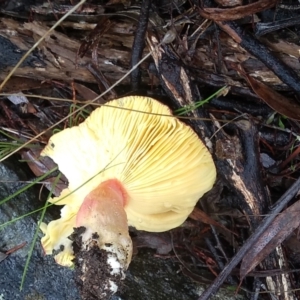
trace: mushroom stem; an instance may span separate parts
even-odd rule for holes
[[[132,254],[132,242],[129,234],[126,213],[123,206],[126,202],[126,193],[120,182],[114,179],[103,182],[86,196],[80,208],[76,218],[77,235],[80,237],[79,249],[79,253],[75,253],[75,264],[78,269],[77,274],[81,282],[82,289],[82,298],[87,299],[91,296],[85,293],[90,293],[102,299],[108,298],[117,291],[120,280],[125,279],[125,271],[130,263]],[[102,278],[94,278],[96,273],[100,273]],[[96,291],[91,291],[91,286],[95,287],[96,280]]]

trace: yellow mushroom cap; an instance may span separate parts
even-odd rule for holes
[[[48,226],[43,225],[43,230],[46,235],[42,240],[45,251],[50,254],[53,249],[58,249],[61,241],[69,236],[75,226],[75,217],[85,197],[102,182],[111,179],[117,179],[123,186],[127,194],[127,201],[124,207],[128,220],[128,224],[140,230],[155,232],[165,231],[181,225],[186,219],[201,196],[213,187],[216,177],[216,169],[210,153],[202,142],[190,127],[173,117],[168,107],[151,98],[135,96],[131,96],[112,101],[94,111],[82,124],[62,131],[52,136],[42,155],[51,157],[58,165],[61,172],[68,178],[69,186],[59,197],[51,199],[56,204],[64,206],[61,219],[50,222]],[[64,244],[67,250],[71,244],[64,240]],[[67,257],[60,260],[68,260]]]

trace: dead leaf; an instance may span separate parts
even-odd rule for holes
[[[191,214],[188,216],[193,220],[202,222],[206,224],[216,226],[222,228],[222,229],[227,231],[231,233],[236,235],[237,234],[233,232],[228,229],[213,219],[209,217],[206,213],[199,209],[200,208],[195,207]]]
[[[158,254],[164,255],[169,253],[172,249],[172,245],[171,238],[170,234],[168,232],[158,233],[142,232],[138,232],[136,237],[132,238],[135,245],[135,247],[139,248],[146,247],[156,250]]]
[[[275,42],[272,41],[272,42],[266,38],[265,38],[263,39],[262,39],[265,44],[272,49],[277,52],[287,54],[285,55],[290,55],[295,57],[298,58],[300,53],[299,52],[299,46],[294,43],[291,43],[281,39],[279,39]]]
[[[300,225],[300,201],[298,201],[292,205],[275,218],[268,228],[259,238],[253,246],[245,255],[241,265],[240,272],[241,282],[245,276],[252,270],[278,246],[282,242]]]
[[[240,65],[239,70],[241,74],[247,81],[255,93],[259,97],[268,105],[274,110],[279,113],[289,118],[296,120],[300,120],[300,105],[293,100],[282,95],[263,83],[246,74]]]
[[[22,159],[26,160],[27,163],[30,168],[35,175],[39,177],[43,175],[48,172],[56,166],[56,165],[50,158],[46,157],[40,157],[40,150],[32,149],[29,150],[21,152]],[[56,196],[59,196],[62,190],[66,188],[67,188],[67,183],[66,185],[67,180],[65,176],[62,174],[59,181],[56,184],[53,190],[53,194]],[[51,177],[44,180],[46,188],[50,191],[53,187],[53,183],[57,181],[55,177]]]
[[[28,104],[27,102],[27,113],[32,114],[36,114],[37,112],[37,111],[33,105],[29,102]]]
[[[83,85],[75,82],[73,83],[74,87],[80,96],[84,98],[86,100],[93,100],[93,99],[98,97],[98,94],[94,92],[94,91]]]

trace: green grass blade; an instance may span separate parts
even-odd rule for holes
[[[46,201],[44,206],[42,209],[41,217],[39,221],[32,240],[28,254],[24,268],[21,281],[20,287],[20,291],[22,290],[25,280],[28,269],[32,255],[38,236],[38,234],[41,222],[43,221],[46,211],[48,202],[51,197],[56,186],[61,176],[61,172],[55,179],[55,180],[52,185]]]
[[[90,112],[84,108],[79,111],[78,114],[75,115],[71,115],[71,113],[75,110],[79,110],[81,107],[75,104],[73,104],[70,106],[69,115],[70,115],[69,120],[69,127],[75,126],[79,123],[78,122],[79,117],[81,117],[85,120],[90,114]]]
[[[179,109],[175,110],[175,114],[180,116],[188,113],[202,106],[206,103],[210,101],[213,98],[219,95],[221,92],[227,88],[227,86],[224,86],[213,94],[211,95],[207,98],[203,100],[196,102],[192,105],[185,106]]]

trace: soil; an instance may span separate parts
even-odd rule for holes
[[[71,237],[73,241],[73,248],[75,253],[75,257],[74,261],[75,265],[75,280],[79,288],[82,300],[103,299],[103,300],[110,299],[114,293],[108,288],[110,280],[111,281],[118,284],[118,288],[121,283],[121,275],[117,274],[111,274],[112,268],[107,262],[109,256],[107,251],[99,248],[96,241],[92,241],[87,247],[83,244],[81,234],[85,231],[84,227],[74,228],[74,232]]]

